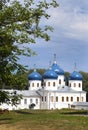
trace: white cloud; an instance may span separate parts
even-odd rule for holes
[[[88,13],[86,13],[87,11],[84,6],[84,8],[79,7],[82,5],[78,5],[79,1],[78,3],[76,2],[75,2],[77,5],[75,7],[71,5],[68,4],[68,2],[65,6],[61,4],[61,5],[62,6],[57,9],[53,9],[53,11],[50,10],[49,12],[51,16],[51,17],[48,22],[45,23],[47,23],[53,26],[54,26],[55,30],[57,30],[58,34],[60,34],[61,32],[62,36],[71,38],[71,37],[75,39],[83,40],[84,41],[88,41]]]

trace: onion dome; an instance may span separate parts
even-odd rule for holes
[[[69,79],[70,80],[82,80],[83,78],[83,77],[79,72],[75,71],[74,72],[70,74]]]
[[[35,69],[31,74],[28,75],[28,80],[42,80],[42,76],[37,72],[36,71]]]
[[[44,73],[43,78],[46,79],[57,79],[58,77],[58,76],[51,68],[49,69]]]
[[[59,67],[56,63],[53,63],[52,68],[52,70],[58,74],[59,75],[64,75],[64,70]]]
[[[55,72],[59,75],[64,75],[64,70],[59,67],[56,62],[56,54],[54,54],[54,62],[52,66],[51,67],[54,72]]]

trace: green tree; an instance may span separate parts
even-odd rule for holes
[[[29,56],[36,54],[27,46],[32,43],[36,43],[36,38],[44,38],[47,42],[50,38],[47,32],[48,30],[53,31],[53,28],[50,26],[45,25],[44,27],[41,27],[41,20],[44,19],[49,19],[50,15],[47,12],[48,9],[53,7],[57,7],[58,5],[56,1],[55,0],[51,0],[51,2],[47,2],[46,0],[42,0],[35,2],[37,1],[31,0],[23,0],[23,2],[22,3],[17,0],[13,1],[7,0],[0,0],[0,83],[1,87],[7,85],[11,85],[14,79],[14,78],[13,74],[19,70],[23,70],[24,72],[25,67],[18,63],[19,57],[20,55]]]
[[[47,30],[53,31],[53,28],[50,26],[45,25],[44,27],[41,26],[41,22],[42,18],[45,19],[49,19],[50,15],[47,12],[47,10],[51,7],[57,7],[58,5],[56,1],[55,0],[51,0],[51,2],[48,2],[45,0],[36,1],[32,0],[22,0],[22,4],[19,0],[0,0],[0,86],[1,88],[5,88],[6,86],[10,86],[14,84],[15,86],[20,84],[23,81],[19,80],[21,77],[22,79],[21,74],[26,71],[25,67],[18,63],[19,57],[20,55],[29,56],[36,54],[27,46],[32,43],[36,43],[36,38],[41,38],[46,40],[47,42],[50,38],[47,32],[49,31]],[[9,94],[8,92],[4,91],[0,91],[0,102],[2,103],[7,102],[5,103],[10,103],[10,102],[14,105],[15,105],[20,97],[21,96],[14,93],[15,94]],[[18,74],[18,77],[16,77],[16,74]],[[19,74],[17,73],[20,72]]]

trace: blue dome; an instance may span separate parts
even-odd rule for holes
[[[64,70],[59,67],[56,63],[53,63],[52,68],[53,71],[54,69],[54,73],[55,72],[59,75],[64,75]]]
[[[51,69],[49,69],[44,73],[43,78],[46,79],[57,79],[58,77],[58,75]]]
[[[28,80],[42,80],[42,76],[37,72],[36,71],[32,72],[30,75],[29,73]]]
[[[83,78],[83,77],[79,72],[75,71],[71,74],[70,73],[69,79],[72,80],[82,80]]]

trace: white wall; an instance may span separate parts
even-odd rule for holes
[[[57,80],[55,79],[44,79],[44,84],[45,82],[44,89],[47,90],[57,90]],[[55,86],[53,86],[53,84],[55,81]],[[50,83],[50,87],[49,84],[48,83]]]
[[[77,91],[82,91],[82,81],[78,80],[69,80],[69,87],[71,83],[71,88]],[[76,84],[76,86],[73,85]],[[80,88],[79,86],[80,83]]]
[[[29,83],[29,90],[37,90],[42,88],[41,85],[41,81],[39,80],[30,80]],[[36,85],[39,84],[39,87]],[[34,88],[33,86],[34,83]]]

